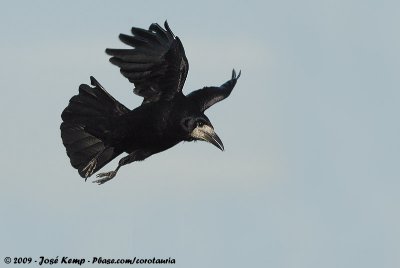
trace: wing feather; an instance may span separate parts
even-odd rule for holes
[[[210,107],[216,103],[226,98],[230,95],[241,74],[240,70],[237,76],[235,70],[232,70],[232,78],[219,87],[205,87],[202,89],[196,90],[186,96],[199,107],[202,112],[203,112]]]
[[[188,73],[189,66],[182,43],[179,38],[174,35],[166,21],[164,24],[165,29],[155,23],[151,24],[148,30],[133,27],[131,31],[133,35],[120,34],[119,39],[125,44],[132,47],[131,49],[106,49],[106,53],[111,56],[110,62],[119,67],[122,75],[135,85],[134,93],[140,96],[144,97],[144,103],[149,102],[155,102],[159,100],[168,100],[173,98],[176,94],[181,92]]]

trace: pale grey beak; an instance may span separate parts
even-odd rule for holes
[[[214,145],[222,151],[225,149],[221,140],[215,132],[213,128],[207,125],[202,125],[204,126],[199,126],[194,129],[190,135],[194,138],[200,140],[206,141]]]

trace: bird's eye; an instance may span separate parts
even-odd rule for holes
[[[197,126],[202,127],[204,124],[204,122],[200,121],[198,123],[197,121]]]

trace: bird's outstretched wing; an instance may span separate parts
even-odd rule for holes
[[[140,96],[144,97],[144,103],[151,102],[155,102],[159,100],[168,100],[173,98],[175,94],[181,92],[188,72],[189,66],[184,50],[183,46],[179,38],[175,36],[169,27],[167,22],[164,22],[165,30],[154,22],[147,30],[133,27],[131,31],[134,36],[122,34],[118,35],[122,42],[134,48],[130,49],[106,49],[106,53],[111,56],[110,62],[119,67],[122,74],[131,82],[135,85],[134,93]]]
[[[205,87],[201,89],[194,91],[186,96],[197,104],[202,112],[203,112],[211,106],[220,101],[228,97],[229,96],[241,74],[240,70],[237,76],[235,70],[233,70],[231,79],[219,87]]]

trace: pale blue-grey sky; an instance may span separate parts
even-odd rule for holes
[[[0,68],[1,94],[0,103],[1,129],[0,262],[7,256],[86,257],[99,256],[111,258],[148,257],[172,257],[176,259],[175,267],[336,267],[400,267],[400,171],[400,123],[400,74],[400,3],[396,1],[346,1],[286,0],[282,1],[162,1],[3,1],[0,6],[1,59]],[[227,149],[223,153],[203,142],[180,144],[172,149],[121,169],[116,179],[102,186],[83,181],[70,165],[60,138],[60,114],[81,83],[88,83],[92,74],[118,99],[130,108],[140,104],[141,99],[132,94],[132,86],[109,61],[104,52],[105,47],[123,47],[117,37],[120,32],[128,33],[132,26],[147,28],[153,22],[163,23],[165,19],[184,44],[190,67],[184,93],[208,85],[219,85],[229,78],[232,68],[241,69],[242,75],[231,97],[206,111]],[[116,168],[115,160],[103,170]]]

